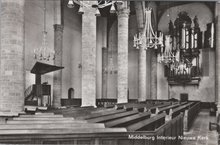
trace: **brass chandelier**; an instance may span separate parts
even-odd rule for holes
[[[54,49],[50,49],[48,46],[47,35],[48,33],[46,29],[46,0],[44,0],[44,22],[42,34],[43,34],[42,39],[42,43],[40,47],[35,49],[34,50],[34,58],[35,60],[46,61],[51,61],[55,59],[55,53]]]

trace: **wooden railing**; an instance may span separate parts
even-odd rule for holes
[[[33,94],[33,85],[31,85],[25,90],[24,94],[25,98],[25,100],[29,100],[29,99]]]

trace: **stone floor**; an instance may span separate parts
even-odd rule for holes
[[[191,128],[189,132],[184,132],[184,136],[187,138],[184,140],[183,140],[181,145],[218,145],[218,133],[215,131],[209,131],[209,122],[214,122],[215,118],[216,117],[210,116],[208,110],[202,110],[199,114],[197,118],[195,120],[192,127]]]

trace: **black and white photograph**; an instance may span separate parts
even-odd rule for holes
[[[55,144],[84,145],[220,145],[220,0],[214,0],[90,0],[0,0],[0,145],[25,144],[46,144],[51,145]]]

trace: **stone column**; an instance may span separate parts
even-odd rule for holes
[[[128,102],[128,95],[127,97],[128,89],[128,23],[129,13],[129,9],[125,8],[121,8],[123,9],[119,9],[118,14],[117,12],[118,18],[118,70],[117,89],[117,102],[120,103],[124,103]]]
[[[145,47],[146,49],[146,44],[144,43],[141,46],[140,44],[139,53],[139,58],[138,75],[139,89],[138,93],[139,91],[138,101],[145,101],[146,99],[146,89],[147,91],[146,82],[147,82],[146,75],[146,52]],[[138,28],[140,33],[143,33],[144,23],[144,15],[143,2],[139,1],[136,1],[135,4],[136,13]],[[144,39],[144,42],[145,42],[146,39]]]
[[[139,51],[139,68],[138,66],[139,70],[138,68],[139,72],[137,73],[139,73],[138,77],[139,83],[139,94],[138,101],[145,101],[146,99],[146,81],[147,83],[146,76],[146,57],[145,42],[142,42],[144,43],[140,46]]]
[[[24,6],[25,0],[1,0],[1,35],[0,40],[1,38],[0,59],[0,112],[19,112],[23,111],[24,107],[24,87],[25,83],[24,74]]]
[[[82,16],[82,106],[96,106],[96,19],[95,12],[97,10],[91,7],[84,7],[85,12]],[[88,1],[86,2],[90,5],[97,3],[94,1]]]
[[[216,32],[215,30],[216,34],[216,63],[215,61],[216,67],[216,97],[218,101],[217,105],[218,111],[219,114],[220,112],[220,4],[218,1],[216,4],[216,13],[217,17]]]
[[[55,24],[54,27],[54,42],[55,56],[54,65],[58,66],[62,66],[62,59],[63,37],[63,25],[57,24]],[[59,70],[54,72],[53,81],[53,107],[59,107],[61,106],[62,90],[62,70]]]
[[[157,99],[157,55],[154,49],[152,50],[151,51],[151,81],[150,85],[151,87],[150,89],[151,99]]]

